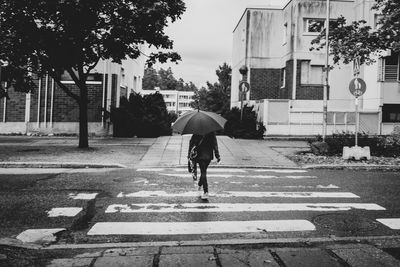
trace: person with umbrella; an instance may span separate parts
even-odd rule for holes
[[[173,124],[172,128],[182,134],[193,134],[190,140],[189,146],[188,159],[193,161],[193,179],[196,180],[197,174],[197,164],[199,164],[200,170],[200,178],[198,184],[200,192],[203,188],[203,195],[200,197],[205,200],[208,199],[207,169],[211,161],[214,157],[214,153],[219,163],[220,158],[215,131],[224,129],[224,124],[226,123],[226,119],[215,113],[197,110],[188,112],[183,115]]]
[[[218,163],[221,159],[219,153],[217,140],[215,132],[211,132],[203,136],[197,134],[193,134],[190,140],[189,144],[188,159],[193,161],[192,172],[195,175],[197,175],[197,164],[199,164],[200,170],[200,178],[198,183],[198,187],[199,193],[203,188],[203,193],[201,197],[204,200],[208,199],[208,188],[207,173],[207,169],[210,163],[214,157],[214,152]],[[191,152],[193,151],[193,147],[196,147],[196,155],[192,158]]]

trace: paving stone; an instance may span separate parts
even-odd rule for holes
[[[92,258],[101,257],[102,251],[98,251],[96,252],[92,252],[80,254],[77,255],[73,258]]]
[[[246,267],[250,266],[253,267],[264,266],[279,267],[279,264],[275,260],[268,250],[241,250],[221,249],[217,249],[219,259],[222,266]]]
[[[153,266],[153,256],[121,256],[119,257],[104,257],[97,259],[93,266],[96,267],[137,267],[142,267]]]
[[[217,265],[216,260],[213,254],[173,254],[171,255],[162,255],[160,256],[159,267],[188,267],[186,266],[195,267],[216,267]]]
[[[163,247],[161,251],[161,254],[213,254],[214,252],[214,250],[212,246],[184,246],[180,247]]]
[[[338,262],[339,261],[328,254],[328,253],[320,249],[306,248],[283,248],[281,249],[276,249],[274,250],[285,265],[287,267],[300,267],[302,266],[307,267],[311,267],[313,266],[318,267],[322,266],[327,267],[338,267],[343,266]]]
[[[121,248],[109,249],[104,252],[103,256],[106,257],[126,256],[146,255],[151,255],[158,254],[159,250],[159,247],[136,247],[132,248]]]
[[[355,267],[385,266],[389,267],[400,266],[400,262],[393,257],[387,253],[373,246],[360,244],[359,246],[351,248],[343,248],[333,249],[332,251],[341,258],[349,264],[350,266]]]
[[[78,258],[70,259],[66,258],[68,259],[53,259],[47,267],[85,267],[90,266],[90,265],[93,260],[93,258]]]

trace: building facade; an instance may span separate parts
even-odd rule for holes
[[[326,57],[325,51],[310,51],[312,41],[324,27],[326,15],[326,0],[291,0],[282,8],[246,8],[233,33],[232,79],[231,106],[240,106],[240,94],[238,86],[243,77],[239,74],[239,68],[245,65],[249,71],[244,79],[250,83],[250,89],[246,96],[245,102],[254,106],[260,119],[266,126],[268,135],[313,135],[322,133],[323,117],[323,84],[325,76],[324,68]],[[382,58],[377,58],[377,63],[370,66],[361,66],[360,77],[366,81],[367,91],[360,99],[360,131],[373,134],[389,134],[395,126],[400,124],[399,55],[388,55]],[[353,65],[337,65],[329,74],[327,134],[344,131],[354,131],[356,123],[354,97],[349,91],[349,83],[353,77]],[[374,0],[330,0],[330,18],[334,19],[342,15],[349,21],[364,19],[375,28],[378,15],[371,10]]]
[[[195,93],[192,91],[188,91],[166,90],[161,90],[158,89],[154,90],[143,90],[140,92],[142,95],[146,95],[156,93],[160,93],[163,97],[164,101],[165,101],[168,112],[173,112],[179,115],[192,110],[191,104],[193,101],[193,97]]]
[[[77,102],[73,99],[65,94],[57,85],[51,77],[46,75],[34,81],[37,88],[34,88],[32,93],[26,94],[9,90],[10,100],[4,98],[0,99],[0,134],[79,134],[79,108]],[[99,62],[89,77],[87,82],[89,99],[88,110],[88,126],[90,135],[109,135],[111,130],[109,116],[112,107],[118,107],[120,97],[128,95],[130,91],[140,91],[141,89],[145,60],[144,58],[139,58],[135,60],[126,60],[119,64],[113,63],[109,60]],[[78,89],[69,75],[62,75],[62,83],[66,85],[73,91],[79,94]]]

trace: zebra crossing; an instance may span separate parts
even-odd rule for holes
[[[153,236],[153,240],[161,236],[177,236],[181,239],[190,235],[201,235],[224,234],[224,236],[243,233],[254,234],[289,232],[312,233],[318,230],[310,218],[318,212],[344,212],[358,210],[368,212],[386,211],[385,207],[375,203],[366,203],[360,196],[337,185],[329,183],[305,170],[285,169],[254,169],[210,168],[208,172],[210,188],[210,201],[202,201],[198,196],[198,191],[193,188],[191,177],[184,168],[145,168],[136,170],[136,174],[131,183],[133,190],[122,191],[112,196],[111,201],[100,211],[99,220],[94,220],[87,232],[87,236],[111,236],[115,235],[138,236]],[[82,211],[82,207],[55,207],[47,212],[49,218],[64,216],[69,217],[78,216]],[[17,238],[29,243],[33,236],[52,233],[61,229],[29,229],[21,233]],[[377,218],[376,221],[393,230],[400,230],[400,218]],[[75,200],[91,200],[97,197],[97,193],[83,193],[69,193],[68,198]],[[173,186],[164,187],[173,181],[178,185],[176,190]]]

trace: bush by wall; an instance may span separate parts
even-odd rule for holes
[[[248,139],[262,139],[266,129],[262,122],[257,122],[257,116],[255,111],[253,111],[253,107],[250,107],[246,105],[243,108],[243,120],[240,120],[241,111],[239,108],[235,107],[228,112],[224,116],[227,121],[225,125],[224,133],[230,137]]]
[[[168,113],[164,100],[161,94],[157,93],[143,96],[137,93],[133,93],[129,96],[129,100],[123,97],[121,99],[120,104],[120,108],[116,108],[112,110],[111,117],[114,127],[114,137],[131,137],[135,136],[142,137],[158,137],[172,134],[171,123],[172,116]]]
[[[393,133],[392,135],[386,136],[381,136],[375,135],[371,136],[364,133],[358,133],[358,146],[362,147],[366,146],[370,146],[371,155],[373,156],[396,157],[400,156],[400,134]],[[355,145],[355,133],[343,132],[341,133],[336,133],[326,137],[325,141],[328,146],[328,151],[325,155],[342,155],[344,145],[350,147]],[[322,141],[322,136],[318,136],[309,140],[308,139],[309,144]]]

